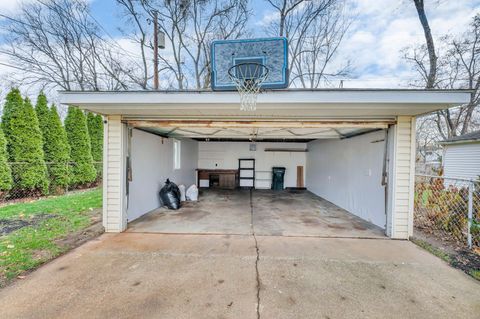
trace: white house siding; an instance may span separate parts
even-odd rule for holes
[[[187,187],[195,183],[195,170],[197,166],[198,150],[198,142],[190,139],[180,139],[181,143],[181,164],[180,169],[173,169],[173,138],[165,138],[149,133],[135,129],[133,129],[130,144],[131,166],[132,181],[129,184],[128,207],[127,211],[128,221],[131,221],[160,206],[159,191],[167,178],[179,185],[183,184]]]
[[[394,164],[393,169],[394,179],[392,187],[388,190],[393,192],[392,196],[393,224],[391,237],[399,239],[408,239],[413,233],[413,209],[414,191],[415,135],[415,127],[413,118],[408,116],[402,116],[397,118],[397,123],[394,131],[395,137],[394,141],[395,147],[394,157],[392,160]]]
[[[284,183],[284,187],[297,187],[297,166],[304,166],[304,176],[307,170],[305,152],[265,152],[265,148],[291,148],[304,149],[307,147],[306,143],[290,143],[256,142],[256,151],[250,151],[249,147],[251,143],[247,142],[200,142],[199,146],[198,167],[202,169],[238,169],[238,158],[255,158],[256,179],[255,188],[271,188],[271,182],[270,180],[272,167],[278,166],[286,168]]]
[[[378,131],[367,134],[342,140],[319,140],[308,143],[307,165],[308,169],[306,180],[306,185],[309,190],[318,195],[360,217],[384,229],[386,225],[385,202],[385,189],[382,185],[382,174],[385,146],[385,131]]]
[[[121,123],[121,117],[111,115],[106,118],[107,122],[105,125],[104,150],[103,195],[103,224],[107,232],[120,232],[126,229],[125,199],[125,155],[126,129],[125,125]]]
[[[444,150],[443,167],[444,165],[444,176],[450,178],[473,179],[478,179],[480,174],[480,142],[473,143],[468,143],[445,145]]]

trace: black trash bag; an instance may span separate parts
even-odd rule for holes
[[[181,206],[181,202],[180,200],[181,196],[180,191],[177,185],[169,180],[170,179],[167,179],[164,186],[162,188],[159,193],[161,201],[162,202],[164,206],[166,206],[170,209],[176,210],[180,208]]]

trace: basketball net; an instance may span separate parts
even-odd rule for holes
[[[257,63],[250,62],[248,63],[243,63],[237,64],[231,67],[228,72],[231,79],[234,83],[240,95],[240,111],[256,111],[257,98],[260,91],[262,83],[266,80],[269,72],[267,67],[265,65]]]

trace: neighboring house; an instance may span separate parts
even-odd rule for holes
[[[436,174],[435,172],[438,171],[441,166],[441,154],[442,150],[440,146],[436,145],[430,145],[417,148],[417,153],[416,172],[419,174],[425,174],[429,175]]]
[[[197,169],[222,169],[226,171],[237,170],[239,166],[238,158],[254,158],[256,162],[253,173],[258,180],[253,183],[255,188],[269,187],[259,182],[267,179],[273,166],[286,166],[285,187],[303,186],[332,203],[382,228],[388,237],[407,240],[412,234],[415,166],[415,116],[469,102],[470,92],[447,90],[326,89],[283,89],[266,91],[259,95],[256,112],[244,112],[239,109],[239,97],[237,92],[187,91],[77,92],[61,92],[61,103],[105,115],[104,180],[103,222],[107,232],[120,232],[126,230],[129,222],[159,207],[158,191],[167,177],[187,186],[207,177],[197,176]],[[477,143],[477,155],[468,157],[480,159]],[[339,226],[331,225],[333,231]],[[336,215],[333,207],[330,213]]]
[[[477,131],[445,140],[440,143],[444,147],[443,158],[443,162],[444,176],[450,178],[455,178],[473,180],[479,179],[480,173],[480,130]]]

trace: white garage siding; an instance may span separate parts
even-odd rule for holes
[[[445,145],[443,163],[445,177],[467,179],[477,179],[480,174],[480,142],[476,142],[474,143],[469,143]]]
[[[121,123],[121,117],[112,115],[106,118],[107,122],[104,127],[104,161],[103,184],[103,225],[106,232],[120,232],[126,229],[127,224],[125,210],[125,155],[126,133],[126,126]]]
[[[395,163],[392,168],[394,177],[393,184],[391,188],[392,194],[392,233],[390,237],[400,239],[408,239],[413,233],[413,211],[414,191],[415,157],[415,126],[414,118],[407,116],[402,116],[397,118],[397,122],[395,129],[394,147],[395,149],[394,156],[391,160]]]
[[[129,184],[129,189],[127,214],[129,222],[160,206],[159,191],[164,184],[167,178],[178,185],[182,184],[188,187],[196,182],[196,172],[198,153],[198,142],[190,139],[179,139],[181,146],[181,160],[180,169],[174,169],[173,160],[173,138],[163,138],[157,135],[135,129],[133,129],[130,143],[131,167],[132,180]]]

